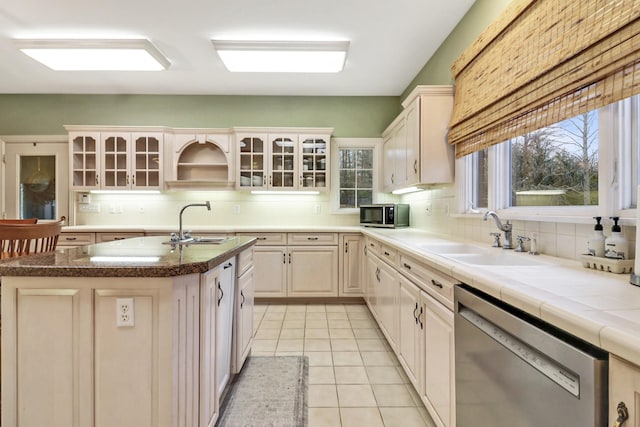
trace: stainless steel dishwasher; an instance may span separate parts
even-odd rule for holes
[[[492,297],[465,285],[460,285],[455,288],[455,355],[456,411],[457,427],[484,427],[505,426],[528,427],[603,427],[607,426],[608,384],[608,353]]]

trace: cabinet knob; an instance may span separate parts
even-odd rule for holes
[[[443,288],[443,284],[438,281],[434,279],[431,279],[431,281],[432,285],[441,289]]]

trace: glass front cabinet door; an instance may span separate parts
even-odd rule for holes
[[[266,151],[267,147],[267,135],[237,135],[237,140],[239,155],[239,178],[236,186],[241,189],[264,189],[267,185],[267,155]]]
[[[330,171],[329,161],[330,157],[329,153],[331,129],[327,128],[285,128],[276,132],[271,129],[264,129],[271,133],[262,133],[245,130],[236,134],[238,168],[236,188],[251,190],[294,191],[328,191]],[[310,133],[300,133],[303,129]]]
[[[269,180],[270,189],[275,190],[292,190],[297,189],[296,174],[297,167],[296,162],[298,148],[297,135],[275,136],[270,134],[271,164],[271,174]]]

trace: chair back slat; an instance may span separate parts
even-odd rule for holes
[[[52,223],[33,223],[29,224],[21,223],[0,223],[0,259],[52,251],[56,249],[59,235],[61,231],[63,220]]]

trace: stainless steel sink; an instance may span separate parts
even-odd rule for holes
[[[224,243],[228,241],[231,237],[208,237],[191,237],[180,240],[172,240],[161,242],[164,244],[169,244],[178,245],[176,244],[185,245],[190,245],[195,244],[193,245],[206,244],[213,244],[215,245]]]

